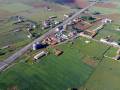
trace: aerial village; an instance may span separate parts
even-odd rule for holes
[[[48,56],[46,55],[50,53],[44,49],[50,46],[54,49],[54,54],[57,56],[59,56],[64,53],[64,50],[60,50],[60,49],[54,47],[62,43],[71,41],[75,39],[76,38],[80,37],[84,37],[89,39],[92,40],[115,47],[119,48],[120,47],[119,43],[118,43],[111,38],[113,37],[108,35],[108,36],[101,38],[99,39],[101,40],[96,40],[94,37],[99,34],[100,31],[108,24],[112,23],[114,21],[111,19],[106,17],[102,17],[101,13],[99,12],[95,12],[91,13],[89,10],[85,10],[79,17],[77,17],[73,20],[64,25],[60,25],[60,26],[56,28],[57,24],[58,25],[67,19],[73,16],[75,12],[68,13],[63,15],[64,19],[60,21],[56,20],[57,16],[49,16],[49,18],[41,22],[42,23],[42,27],[41,28],[43,31],[47,29],[47,30],[51,30],[49,29],[54,28],[54,32],[53,33],[46,36],[45,37],[41,42],[34,42],[31,49],[34,51],[39,51],[37,52],[36,53],[34,57],[33,55],[33,60],[35,60],[35,61],[43,57],[44,56]],[[32,20],[28,19],[23,16],[12,16],[8,18],[8,21],[11,21],[13,26],[15,26],[16,27],[12,30],[15,34],[15,32],[19,32],[23,30],[25,30],[27,31],[27,35],[26,35],[29,39],[33,40],[39,37],[39,35],[33,31],[37,28],[39,28],[39,24],[36,22]],[[118,49],[117,54],[113,59],[118,60],[120,59],[120,49],[119,51]],[[1,48],[5,49],[11,47],[8,45]],[[47,6],[48,7],[44,7],[49,11],[51,11],[51,8]],[[86,41],[86,43],[89,43],[91,41]],[[117,31],[119,29],[118,27]]]
[[[22,0],[25,2],[15,3],[5,2],[5,7],[4,5],[0,7],[0,12],[2,8],[6,10],[11,11],[10,15],[6,16],[7,17],[0,16],[0,68],[0,90],[4,89],[7,90],[19,90],[19,89],[8,89],[11,88],[19,88],[20,86],[20,90],[80,90],[100,90],[99,88],[93,89],[100,85],[103,87],[101,90],[105,87],[109,87],[113,80],[114,81],[120,81],[119,74],[119,70],[115,69],[120,66],[119,62],[120,60],[120,17],[120,13],[116,15],[116,8],[112,14],[107,12],[115,8],[116,3],[114,6],[114,1],[98,0],[100,2],[96,2],[96,0],[76,0],[77,4],[68,6],[63,4],[58,3],[49,1],[41,0],[37,3],[36,1],[31,0],[31,2]],[[14,6],[19,7],[20,12],[13,10]],[[104,84],[103,81],[106,83],[105,79],[108,79],[107,85]],[[116,78],[112,80],[112,76]],[[75,6],[80,3],[80,6]],[[116,88],[117,83],[114,83]],[[118,90],[116,89],[109,89],[111,90]],[[23,11],[21,7],[24,7]],[[106,11],[109,7],[109,9],[106,13]],[[105,90],[110,90],[108,89],[105,88]],[[98,81],[103,80],[100,82]],[[119,82],[118,85],[119,88]]]
[[[57,56],[59,56],[64,53],[64,50],[60,50],[60,49],[54,47],[58,44],[59,45],[61,43],[72,41],[74,39],[79,37],[83,37],[87,38],[91,40],[91,39],[99,42],[99,41],[104,44],[111,45],[109,46],[118,47],[116,48],[120,47],[118,43],[116,41],[112,40],[112,36],[108,36],[104,37],[99,40],[95,40],[94,38],[98,33],[99,35],[100,30],[104,28],[106,25],[107,24],[113,23],[111,22],[114,21],[108,18],[101,17],[100,19],[99,14],[92,14],[88,12],[90,11],[85,11],[87,12],[82,13],[82,15],[76,18],[72,21],[70,21],[67,25],[61,26],[60,26],[57,28],[55,28],[55,32],[52,34],[51,34],[44,38],[45,39],[41,42],[35,42],[32,47],[33,52],[35,50],[39,50],[40,48],[40,51],[36,53],[36,54],[33,58],[35,61],[43,57],[44,56],[48,56],[46,55],[50,53],[45,50],[41,50],[44,48],[46,48],[50,46],[54,49],[54,54]],[[53,25],[53,22],[51,22],[55,20],[52,20],[56,17],[57,18],[56,16],[52,16],[47,20],[43,21],[43,25],[42,29],[46,28],[50,28],[51,26],[53,27],[58,24],[61,23],[56,21],[55,21]],[[113,59],[118,60],[120,59],[120,49],[119,51],[118,49],[117,54]],[[73,13],[72,14],[70,13],[71,14],[66,14],[64,15],[65,19],[71,17]],[[86,41],[86,43],[90,43],[90,41]]]

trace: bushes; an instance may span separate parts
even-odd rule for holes
[[[5,55],[7,53],[2,49],[0,49],[0,56]]]

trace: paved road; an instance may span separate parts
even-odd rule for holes
[[[67,23],[74,19],[78,16],[83,12],[91,7],[97,3],[98,2],[95,2],[91,4],[85,8],[81,10],[76,13],[71,17],[64,21],[60,24],[46,33],[32,42],[20,50],[16,52],[16,53],[9,57],[5,60],[2,62],[0,62],[0,71],[2,71],[3,70],[14,62],[21,56],[31,48],[33,44],[34,43],[38,41],[42,41],[45,37],[53,33],[55,33],[55,29],[59,27],[60,26],[66,25]]]

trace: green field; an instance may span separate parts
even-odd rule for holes
[[[119,86],[120,80],[119,75],[120,77],[120,70],[119,72],[120,66],[120,62],[118,61],[112,60],[107,58],[106,57],[103,61],[98,67],[95,71],[90,78],[87,83],[86,83],[84,88],[87,88],[87,90],[120,90],[120,84]]]
[[[116,23],[112,23],[107,25],[102,29],[101,29],[99,33],[95,38],[98,39],[104,38],[108,36],[112,36],[112,38],[116,41],[120,39],[120,31],[115,30],[117,29],[119,25],[114,24]]]
[[[17,13],[23,11],[29,10],[33,8],[29,6],[22,3],[10,3],[8,4],[4,4],[0,5],[0,9],[11,12],[12,13]]]
[[[109,57],[115,57],[117,53],[118,48],[110,48],[109,50],[105,55]]]
[[[37,21],[38,22],[44,20],[49,17],[52,16],[57,16],[58,17],[57,20],[62,20],[64,16],[64,14],[72,12],[73,11],[67,8],[63,8],[65,9],[61,11],[49,11],[42,9],[37,10],[34,12],[33,10],[33,13],[30,13],[32,14],[27,16],[33,20]],[[37,12],[36,13],[36,11],[37,11]]]
[[[113,9],[109,8],[97,7],[93,7],[90,9],[92,12],[96,11],[101,12],[103,14],[107,14],[120,13],[119,7],[118,9],[114,9],[113,7]]]
[[[84,61],[87,58],[85,57],[90,57],[92,61],[93,60],[98,61],[97,64],[100,61],[103,54],[108,48],[109,47],[102,44],[91,41],[91,43],[87,44],[84,41],[89,39],[81,38],[77,38],[79,39],[75,40],[74,44],[68,43],[59,46],[57,47],[64,51],[63,55],[59,56],[61,57],[56,57],[52,52],[52,48],[48,48],[48,49],[50,52],[50,54],[39,61],[39,63],[33,64],[28,63],[24,63],[22,62],[26,59],[25,58],[23,55],[24,59],[20,59],[21,61],[14,66],[8,70],[4,72],[0,75],[0,89],[6,90],[8,88],[15,86],[21,90],[21,89],[24,90],[28,89],[31,90],[67,90],[67,88],[77,87],[78,88],[84,84],[91,74],[93,72],[94,68],[88,64],[85,64]],[[31,60],[33,59],[28,58]],[[94,48],[97,47],[99,48]],[[27,56],[29,57],[28,54]]]

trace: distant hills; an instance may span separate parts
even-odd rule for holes
[[[73,0],[45,0],[48,1],[52,1],[58,3],[64,4],[65,3],[73,3],[75,1]]]
[[[53,2],[61,4],[73,3],[75,0],[0,0],[0,3],[15,3],[15,2],[28,3],[39,2],[44,1]]]

